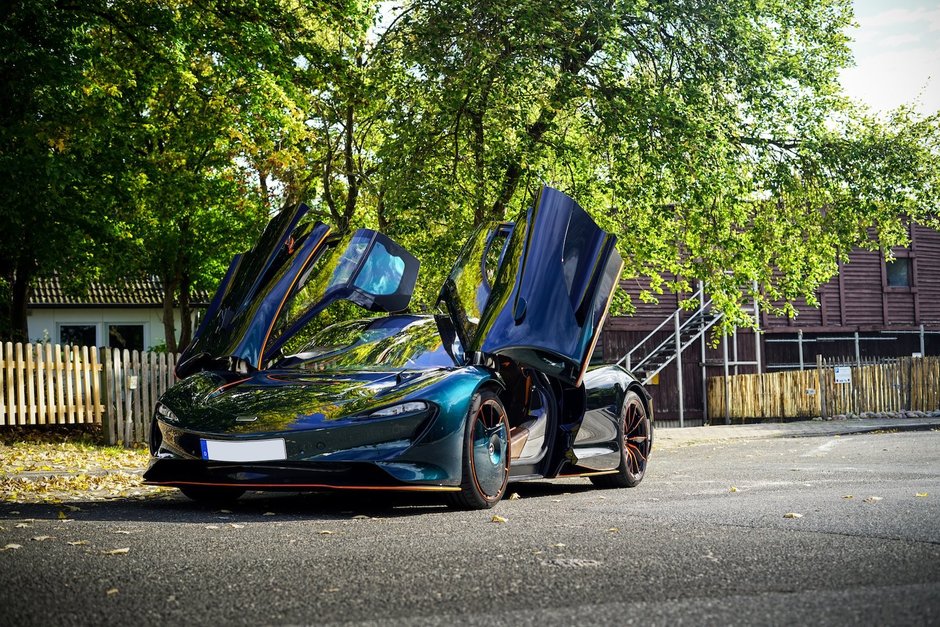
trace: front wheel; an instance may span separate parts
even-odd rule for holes
[[[644,476],[652,444],[651,423],[643,402],[636,393],[631,391],[625,396],[618,433],[621,461],[616,473],[591,477],[591,481],[597,486],[610,488],[635,487],[640,483]]]
[[[473,396],[467,418],[464,440],[460,491],[449,494],[448,505],[458,509],[487,509],[492,507],[503,497],[508,480],[510,463],[509,426],[507,413],[497,395],[484,389]]]

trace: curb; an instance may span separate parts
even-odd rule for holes
[[[873,419],[834,421],[808,421],[785,423],[764,423],[753,425],[721,425],[659,430],[654,436],[654,449],[662,450],[713,443],[746,440],[813,437],[830,437],[888,431],[925,431],[940,428],[940,418],[923,418],[919,419]]]

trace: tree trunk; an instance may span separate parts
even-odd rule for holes
[[[549,99],[549,106],[542,108],[537,119],[526,128],[525,137],[528,149],[534,148],[551,128],[557,115],[557,111],[562,109],[562,102],[567,98],[566,91],[571,87],[570,81],[582,71],[590,61],[604,46],[605,37],[597,31],[601,28],[594,20],[590,20],[581,31],[580,35],[568,50],[566,57],[560,62],[560,76],[553,89]],[[491,215],[496,219],[503,219],[508,205],[518,187],[522,175],[521,154],[507,166],[500,191],[491,209]]]
[[[179,306],[181,318],[181,327],[179,345],[179,350],[183,350],[191,343],[193,330],[192,325],[190,302],[191,280],[190,274],[184,271],[182,274],[179,289]]]
[[[473,110],[470,114],[473,135],[472,150],[474,161],[476,191],[475,189],[474,227],[478,226],[487,220],[486,207],[485,153],[485,141],[483,114],[481,110]]]
[[[163,277],[163,320],[167,351],[171,353],[176,353],[180,350],[176,338],[174,298],[178,282],[177,278],[175,277]]]
[[[341,232],[347,232],[355,211],[359,190],[359,180],[354,157],[354,108],[351,103],[346,110],[346,120],[344,154],[345,175],[347,180],[347,193],[342,223],[337,226]]]
[[[25,342],[29,341],[28,332],[28,318],[27,313],[30,290],[30,282],[32,278],[33,271],[28,263],[19,263],[11,288],[12,293],[10,317],[10,340],[14,342]]]

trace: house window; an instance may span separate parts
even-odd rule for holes
[[[63,345],[87,346],[92,347],[97,346],[97,325],[93,324],[62,324],[59,328],[59,343]]]
[[[911,287],[911,258],[899,257],[892,261],[886,262],[886,279],[888,287]]]
[[[143,324],[108,324],[108,343],[109,347],[113,348],[142,351],[144,346],[144,331]]]

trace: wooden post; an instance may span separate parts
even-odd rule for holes
[[[133,422],[134,418],[133,411],[131,390],[128,389],[127,380],[131,362],[129,350],[125,348],[120,354],[120,358],[122,366],[121,371],[121,376],[117,379],[117,384],[123,395],[124,405],[124,412],[123,416],[124,426],[123,432],[124,436],[124,446],[130,446],[133,441]]]
[[[0,345],[2,358],[5,368],[6,374],[5,378],[6,382],[5,390],[0,390],[0,395],[4,396],[5,420],[5,424],[11,425],[16,424],[15,419],[15,403],[13,381],[14,375],[12,342],[7,342],[3,345]]]
[[[44,348],[43,344],[36,344],[36,381],[37,403],[37,420],[38,424],[46,424],[46,405],[45,382],[45,363],[43,358],[44,352]]]
[[[820,415],[824,420],[828,417],[827,411],[826,392],[826,386],[822,358],[821,354],[817,354],[816,357],[818,384],[818,394],[820,402]]]
[[[101,366],[98,359],[98,350],[95,346],[90,349],[91,369],[91,378],[93,410],[93,414],[95,417],[95,422],[102,424],[102,430],[105,434],[109,440],[108,429],[105,419],[106,414],[101,401],[102,378],[103,374]]]
[[[37,423],[36,414],[35,376],[34,371],[33,354],[34,348],[32,344],[28,343],[25,345],[26,351],[25,358],[26,380],[27,402],[28,422],[33,425]]]
[[[723,353],[723,364],[724,392],[725,422],[726,426],[731,424],[730,408],[731,400],[731,392],[729,375],[728,356],[728,335],[724,334],[722,339]]]
[[[144,423],[141,398],[142,387],[139,351],[135,350],[132,353],[132,370],[131,377],[137,377],[137,382],[136,389],[128,390],[132,395],[134,403],[134,428],[135,432],[134,439],[135,442],[143,441],[142,434],[144,430]]]
[[[16,365],[17,377],[16,395],[17,401],[17,424],[26,424],[27,420],[27,411],[25,395],[25,389],[23,347],[22,343],[17,342],[15,346]]]
[[[47,343],[45,346],[45,358],[46,386],[47,424],[55,424],[57,420],[55,392],[55,386],[54,382],[55,378],[55,367],[53,357],[53,349],[52,345]]]

